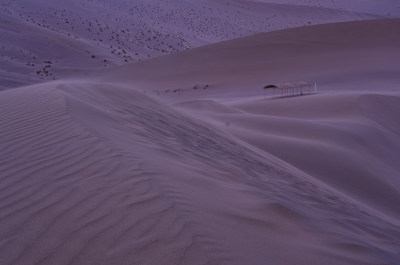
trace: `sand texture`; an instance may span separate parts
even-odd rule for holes
[[[0,265],[194,265],[198,264],[233,265],[308,265],[313,264],[336,265],[400,265],[400,259],[400,24],[400,19],[372,20],[318,25],[275,31],[212,44],[182,52],[99,71],[88,68],[88,74],[5,90],[0,92]],[[319,84],[317,93],[277,99],[262,89],[266,85],[303,81]],[[333,6],[315,7],[311,7],[331,10]],[[351,12],[367,12],[360,7]]]

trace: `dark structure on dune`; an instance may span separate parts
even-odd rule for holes
[[[279,85],[274,85],[272,84],[264,86],[265,93],[265,97],[267,97],[268,90],[269,91],[271,91],[272,98],[277,98],[288,97],[306,95],[316,93],[316,83],[314,89],[315,90],[311,90],[312,85],[308,82],[302,81],[298,82],[286,83],[285,84]]]

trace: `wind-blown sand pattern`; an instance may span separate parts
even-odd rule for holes
[[[217,43],[187,51],[93,73],[85,78],[77,77],[0,91],[0,265],[54,265],[231,264],[235,265],[296,264],[398,265],[400,260],[400,163],[400,96],[399,91],[400,19],[375,20],[327,24],[278,31]],[[318,83],[318,94],[275,99],[264,94],[263,85],[295,82],[301,80]]]
[[[2,205],[1,209],[2,231],[2,264],[132,264],[133,260],[137,264],[149,263],[163,260],[168,264],[184,264],[185,260],[197,255],[196,264],[206,263],[207,259],[196,253],[204,253],[203,246],[199,245],[196,233],[192,231],[191,224],[185,217],[184,209],[177,208],[177,203],[171,201],[165,194],[160,184],[154,181],[154,173],[143,168],[142,162],[135,157],[134,150],[130,152],[119,149],[91,128],[86,127],[68,114],[66,104],[67,98],[55,88],[46,88],[21,91],[24,95],[16,100],[5,91],[2,104],[11,114],[1,112],[5,115],[14,115],[14,120],[3,129],[2,136],[7,144],[2,145],[2,155],[11,161],[2,161]],[[150,251],[153,247],[161,249],[156,256]],[[166,244],[171,247],[162,250],[161,246]],[[23,160],[17,160],[17,156],[22,156]],[[135,237],[135,244],[131,241]]]
[[[10,122],[2,126],[2,197],[1,204],[2,264],[232,264],[276,262],[284,264],[300,258],[304,264],[315,261],[325,264],[331,260],[339,260],[343,264],[360,264],[383,258],[394,261],[400,236],[398,225],[388,221],[299,172],[283,169],[285,164],[234,141],[228,136],[131,90],[110,86],[85,84],[65,85],[49,85],[39,88],[28,88],[2,92],[3,114]],[[292,256],[285,256],[286,249],[291,249]]]

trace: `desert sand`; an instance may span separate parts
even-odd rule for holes
[[[336,0],[326,3],[319,1],[291,1],[277,0],[273,1],[201,0],[137,0],[133,1],[113,0],[111,5],[110,0],[71,0],[67,1],[59,0],[2,0],[0,4],[0,32],[2,39],[0,50],[0,90],[62,78],[83,76],[95,69],[105,69],[130,62],[135,62],[208,44],[268,31],[316,24],[400,16],[400,10],[396,1],[354,0],[350,1]]]
[[[70,74],[61,79],[0,91],[0,265],[83,265],[202,264],[307,265],[311,264],[400,265],[400,91],[400,19],[391,18],[323,24],[273,31],[211,44],[176,53],[102,70],[88,67],[85,74]],[[275,98],[269,93],[265,96],[263,86],[299,81],[317,82],[317,93],[295,97]],[[335,8],[325,5],[321,10]],[[361,8],[353,12],[367,12]]]

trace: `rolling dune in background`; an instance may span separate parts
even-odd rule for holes
[[[387,2],[378,6],[372,2],[357,4],[362,9],[357,11],[346,3],[335,4],[338,0],[333,1],[331,6],[318,6],[313,3],[296,5],[282,0],[270,2],[226,0],[222,1],[206,0],[137,0],[133,1],[121,0],[96,0],[69,0],[68,2],[60,0],[3,0],[0,4],[0,32],[2,39],[0,50],[0,90],[68,77],[81,77],[94,70],[110,68],[114,66],[148,59],[154,57],[178,52],[208,44],[264,32],[315,24],[383,18],[400,16],[393,11],[391,16],[382,11],[388,9],[397,10],[396,4]]]

